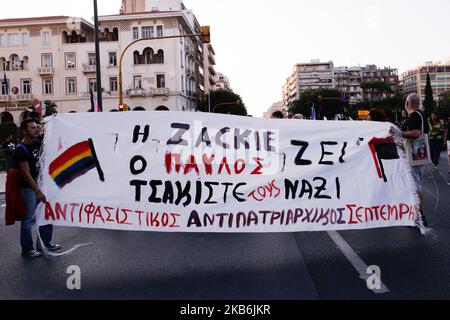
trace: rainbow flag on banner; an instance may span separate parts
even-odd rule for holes
[[[103,172],[101,168],[97,157],[92,139],[90,139],[79,143],[71,147],[60,156],[52,162],[49,168],[49,174],[59,188],[62,188],[84,174],[95,168],[96,168],[99,174],[99,178],[103,183],[105,181]]]

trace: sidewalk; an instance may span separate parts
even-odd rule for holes
[[[6,173],[2,172],[0,174],[0,194],[4,194],[5,193],[6,177]]]

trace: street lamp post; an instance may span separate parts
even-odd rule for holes
[[[150,38],[138,39],[134,41],[127,45],[121,54],[119,62],[119,74],[118,78],[119,86],[119,108],[127,112],[126,107],[124,109],[123,98],[123,86],[122,65],[124,56],[126,52],[130,47],[139,42],[145,41],[170,39],[190,37],[201,37],[203,43],[210,43],[210,31],[209,26],[202,26],[201,29],[201,33],[191,34],[186,35],[168,36]]]
[[[98,105],[100,110],[103,111],[102,89],[101,74],[100,50],[99,37],[99,23],[98,19],[97,0],[94,0],[94,12],[95,34],[95,39],[96,61],[96,73],[97,99]],[[93,110],[94,112],[97,110]]]

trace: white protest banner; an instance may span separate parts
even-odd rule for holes
[[[213,114],[176,112],[129,112],[125,113],[92,113],[59,115],[47,119],[41,165],[40,185],[49,202],[37,208],[38,224],[122,230],[169,232],[286,232],[361,229],[415,225],[417,199],[410,169],[404,152],[390,135],[391,123],[262,119]]]

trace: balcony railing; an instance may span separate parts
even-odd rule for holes
[[[42,76],[47,75],[53,75],[55,72],[55,68],[53,67],[41,67],[39,68],[38,69],[38,74]]]
[[[0,102],[7,102],[11,101],[11,96],[9,95],[0,95]]]
[[[83,64],[82,66],[83,70],[83,73],[95,73],[96,71],[96,65]]]
[[[131,89],[127,90],[127,94],[131,97],[145,97],[145,93],[146,93],[145,89],[139,88],[135,89]]]
[[[168,96],[170,92],[169,88],[151,88],[150,90],[150,94],[153,96]]]
[[[34,99],[34,96],[31,94],[20,94],[16,95],[16,100],[19,101],[30,101]]]

